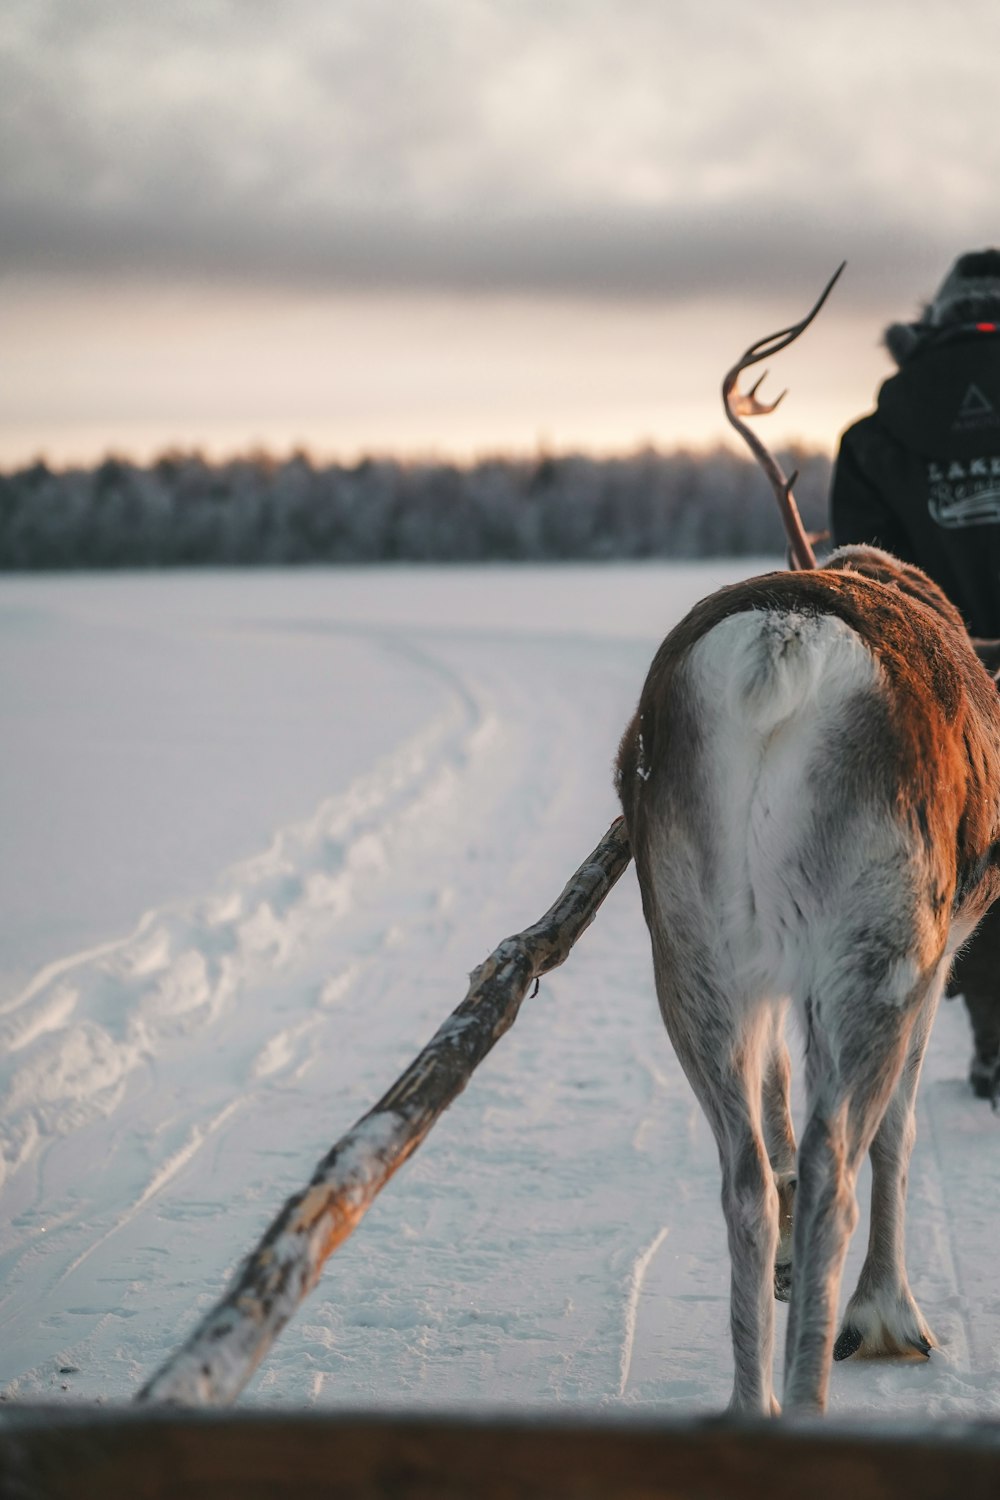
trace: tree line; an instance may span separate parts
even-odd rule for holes
[[[784,540],[772,492],[753,462],[720,447],[708,452],[642,450],[629,456],[598,458],[582,455],[488,458],[467,466],[444,462],[369,458],[353,465],[315,463],[303,452],[279,461],[260,453],[215,464],[196,453],[168,453],[146,467],[112,456],[93,468],[52,469],[43,461],[0,476],[0,568],[7,570],[338,563],[544,561],[763,555],[783,552]],[[825,454],[793,449],[778,455],[786,472],[799,471],[795,492],[808,528],[824,526],[831,462]]]

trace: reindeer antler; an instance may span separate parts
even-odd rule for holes
[[[782,392],[772,403],[761,402],[756,395],[766,375],[766,370],[747,393],[741,393],[734,388],[742,371],[784,349],[807,328],[819,312],[846,265],[844,260],[831,278],[814,306],[800,322],[761,339],[751,345],[725,378],[722,387],[723,402],[728,419],[743,438],[762,467],[775,492],[789,544],[789,563],[793,570],[815,569],[817,565],[810,539],[805,530],[791,490],[798,473],[786,478],[778,463],[741,418],[773,412],[786,393]]]

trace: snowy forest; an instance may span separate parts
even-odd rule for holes
[[[303,452],[279,461],[260,453],[216,464],[195,453],[168,453],[146,467],[112,456],[94,468],[56,471],[43,462],[0,476],[0,568],[7,570],[403,562],[548,561],[762,555],[782,552],[784,543],[773,495],[754,463],[720,447],[708,453],[641,451],[630,456],[601,459],[580,455],[484,459],[470,466],[369,457],[353,466],[316,464]],[[831,460],[815,451],[789,450],[778,455],[786,472],[800,471],[795,490],[807,527],[824,526]]]

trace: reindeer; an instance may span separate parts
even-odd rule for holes
[[[775,408],[734,392],[741,371],[785,347],[812,322],[834,281],[805,319],[751,346],[723,382],[725,410],[765,467],[786,518],[793,568],[722,589],[696,606],[660,645],[620,749],[616,776],[651,938],[657,995],[667,1031],[717,1140],[731,1265],[731,1325],[736,1373],[730,1411],[767,1415],[781,1412],[773,1390],[774,1298],[790,1301],[783,1399],[788,1413],[822,1412],[826,1405],[831,1355],[930,1353],[933,1337],[908,1286],[904,1255],[905,1184],[914,1136],[914,1098],[929,1032],[953,957],[1000,891],[1000,698],[955,609],[928,576],[875,548],[844,547],[818,569],[787,479],[741,418]],[[844,1256],[857,1219],[856,1177],[866,1151],[872,1162],[871,1232],[866,1259],[835,1342],[834,1329]],[[804,1034],[806,1119],[797,1150],[789,1103],[790,1065],[783,1029],[791,1005]]]

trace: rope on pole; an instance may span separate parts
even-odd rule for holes
[[[182,1346],[141,1389],[135,1400],[191,1406],[226,1405],[237,1398],[272,1344],[318,1280],[326,1259],[353,1231],[385,1183],[420,1144],[436,1120],[466,1085],[472,1073],[516,1019],[522,1001],[534,979],[561,965],[632,858],[624,819],[618,818],[540,921],[503,941],[471,975],[467,996],[388,1091],[331,1149],[319,1163],[307,1187],[289,1199],[217,1303]]]

